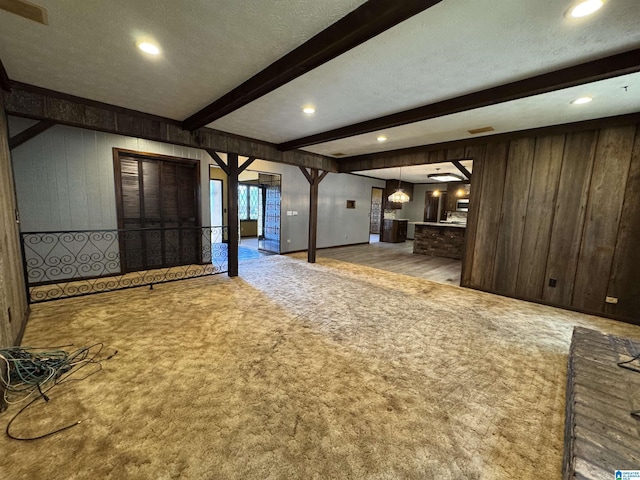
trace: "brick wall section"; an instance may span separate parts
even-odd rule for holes
[[[466,228],[457,227],[421,225],[417,224],[415,228],[413,253],[457,259],[462,259],[464,247],[464,239]]]

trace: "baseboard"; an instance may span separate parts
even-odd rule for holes
[[[366,245],[371,243],[368,241],[366,242],[361,242],[348,244],[344,244],[326,247],[319,248],[316,250],[325,250],[338,248],[351,246]]]
[[[499,292],[474,286],[461,284],[460,286],[500,296],[507,298],[511,298],[536,304],[543,305],[584,314],[601,317],[636,325],[640,325],[640,319],[636,319],[613,314],[574,307],[546,301],[540,299],[536,299],[514,295],[514,296],[507,295]]]
[[[359,243],[344,244],[326,247],[318,247],[315,251],[332,249],[346,247],[351,246],[366,245],[371,243],[369,242],[357,242]],[[302,250],[289,251],[285,252],[280,253],[284,255],[288,254],[292,254],[306,252],[309,250],[307,249],[300,249]]]

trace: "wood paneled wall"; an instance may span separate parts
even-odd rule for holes
[[[8,128],[1,95],[0,96],[0,347],[14,345],[23,330],[28,312],[26,295],[18,233],[18,226],[15,215],[16,209],[15,192],[13,182],[13,176],[8,145]]]
[[[507,143],[487,144],[483,152],[475,152],[472,193],[462,285],[497,293],[595,313],[602,313],[640,324],[640,129],[637,124],[572,133],[515,139]],[[618,304],[605,303],[606,296],[618,298]]]

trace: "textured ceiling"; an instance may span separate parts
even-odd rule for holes
[[[278,143],[412,108],[640,47],[640,0],[609,0],[596,15],[575,21],[563,16],[573,0],[445,0],[382,34],[211,124],[212,128]],[[181,120],[209,104],[365,2],[361,0],[284,0],[267,2],[254,0],[134,0],[89,1],[33,0],[48,10],[49,26],[41,25],[0,10],[0,57],[11,79],[103,102]],[[466,130],[490,125],[500,132],[640,111],[640,76],[634,75],[570,89],[386,130],[389,141],[378,145],[375,133],[308,147],[309,151],[352,155],[470,137]],[[143,55],[133,46],[140,37],[154,38],[162,47],[161,57],[153,59]],[[567,103],[578,93],[588,90],[596,100],[580,108]],[[310,117],[302,114],[301,106],[312,103],[318,112]]]
[[[492,106],[472,110],[402,126],[306,147],[310,151],[331,156],[336,153],[341,153],[347,156],[436,143],[552,125],[586,120],[636,112],[640,112],[640,73],[637,73],[549,93],[525,98]],[[569,102],[584,96],[591,96],[595,99],[589,104],[574,105]],[[468,130],[489,126],[495,130],[487,133],[471,135]],[[376,137],[383,134],[388,140],[383,143],[377,143]]]
[[[277,1],[199,0],[118,0],[96,1],[33,0],[48,10],[49,26],[39,24],[0,10],[0,57],[11,79],[87,98],[175,119],[182,120],[230,90],[362,4],[365,0],[281,0]],[[143,55],[134,47],[139,38],[150,38],[159,43],[163,54],[157,58]]]
[[[638,0],[611,0],[594,16],[579,20],[566,18],[563,14],[573,2],[569,0],[445,0],[373,39],[246,106],[213,123],[211,127],[277,143],[465,94],[628,50],[640,46],[640,9]],[[318,112],[311,118],[302,116],[299,108],[306,103],[315,103]]]

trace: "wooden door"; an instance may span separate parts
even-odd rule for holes
[[[175,159],[171,157],[150,156],[115,149],[114,160],[119,229],[124,230],[121,234],[121,264],[123,272],[128,272],[196,263],[200,263],[200,253],[201,233],[199,227],[198,200],[199,196],[198,161]]]

